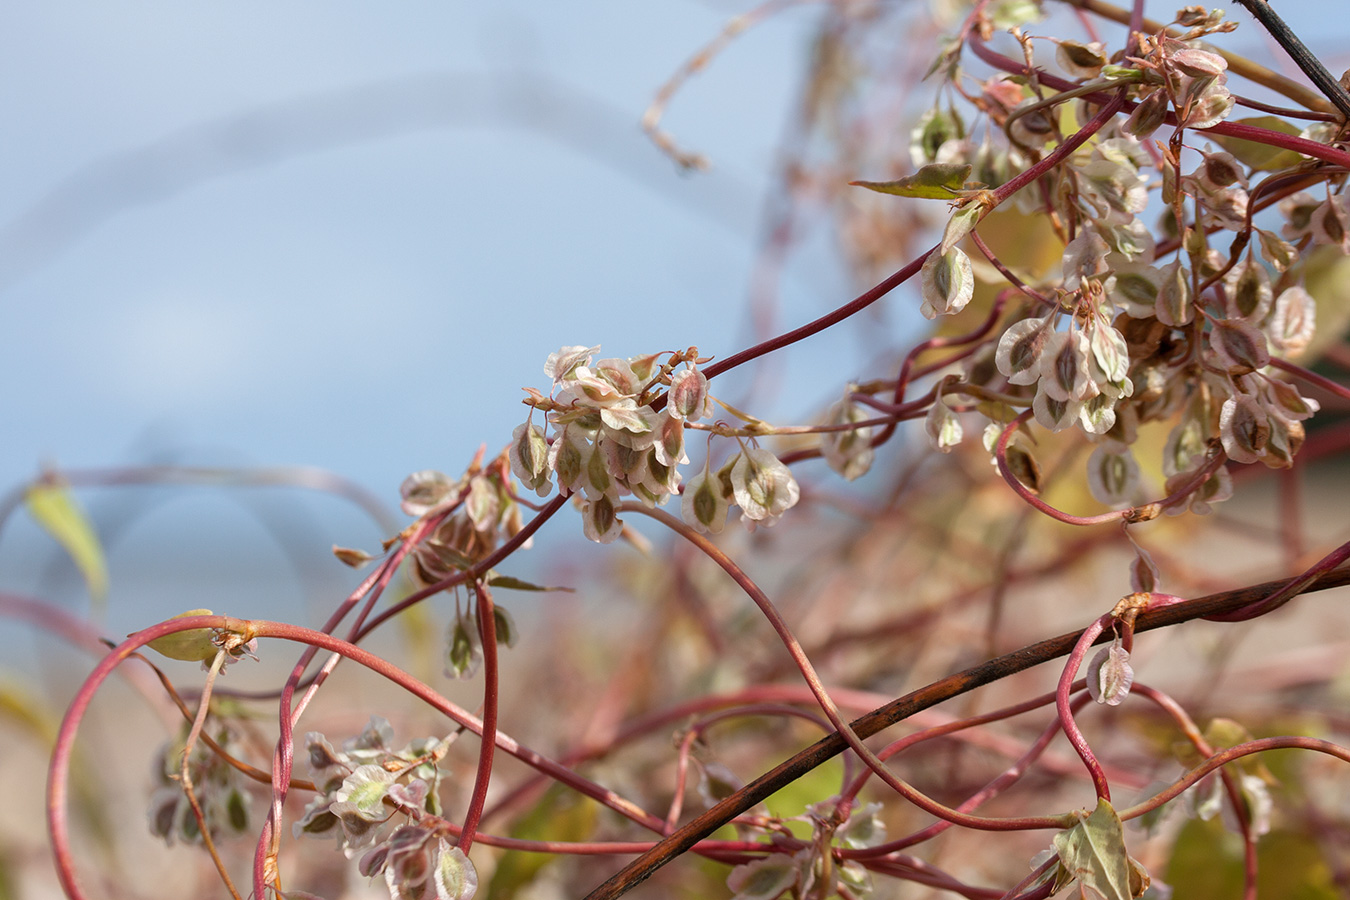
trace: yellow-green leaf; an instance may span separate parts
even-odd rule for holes
[[[511,576],[493,574],[486,579],[486,583],[492,587],[525,591],[546,592],[574,592],[573,588],[565,586],[542,586]]]
[[[1099,799],[1098,807],[1089,815],[1082,816],[1074,826],[1055,835],[1053,842],[1061,863],[1070,874],[1079,881],[1085,893],[1092,890],[1104,900],[1131,900],[1136,894],[1132,889],[1132,866],[1126,850],[1121,820],[1107,800]]]
[[[55,742],[58,720],[53,720],[51,712],[45,707],[43,702],[26,687],[18,684],[0,683],[0,721],[7,721],[6,732],[13,735],[26,732],[38,738],[46,746],[50,747]]]
[[[162,637],[149,642],[148,646],[166,657],[189,661],[205,661],[213,658],[219,649],[213,642],[213,629],[203,628],[186,630]],[[212,615],[212,611],[208,609],[197,609],[184,612],[173,617],[178,618]]]
[[[1297,152],[1255,141],[1208,133],[1207,137],[1212,139],[1240,161],[1255,170],[1266,171],[1275,171],[1297,165],[1303,161],[1303,156]],[[1233,124],[1247,125],[1262,128],[1282,134],[1296,136],[1300,134],[1300,128],[1276,116],[1258,116],[1233,121]]]
[[[44,482],[30,486],[25,494],[26,507],[34,520],[60,544],[79,569],[96,604],[101,604],[106,595],[108,584],[107,568],[100,543],[91,525],[71,494],[62,483]]]
[[[852,181],[851,185],[864,187],[877,192],[909,197],[952,200],[962,196],[966,181],[972,170],[972,165],[935,163],[924,166],[915,174],[893,181],[882,182]]]

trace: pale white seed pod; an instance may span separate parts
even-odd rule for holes
[[[973,296],[974,282],[973,268],[967,255],[958,248],[953,247],[942,255],[935,251],[928,256],[921,270],[922,314],[929,319],[957,313],[965,307]]]

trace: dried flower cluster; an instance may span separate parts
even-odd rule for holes
[[[1087,481],[1097,499],[1118,509],[1140,503],[1145,495],[1133,449],[1142,425],[1172,422],[1161,461],[1168,494],[1185,493],[1199,512],[1231,494],[1230,478],[1214,450],[1235,462],[1288,468],[1304,439],[1304,422],[1319,406],[1274,366],[1305,351],[1314,334],[1315,304],[1304,284],[1308,251],[1321,245],[1346,253],[1349,234],[1338,169],[1322,174],[1304,157],[1246,144],[1222,151],[1193,133],[1224,121],[1234,109],[1224,57],[1207,48],[1203,38],[1232,28],[1221,12],[1188,7],[1176,16],[1184,35],[1138,35],[1134,45],[1108,59],[1102,45],[1055,41],[1058,65],[1080,82],[1056,95],[1024,76],[994,75],[969,92],[951,47],[939,61],[952,89],[966,94],[984,119],[982,143],[953,108],[936,107],[923,117],[913,136],[912,155],[925,168],[902,183],[869,186],[911,196],[931,196],[917,189],[974,175],[984,181],[949,191],[957,208],[940,247],[923,266],[923,313],[929,317],[959,313],[972,299],[971,260],[956,242],[972,231],[991,192],[1064,140],[1064,124],[1093,117],[1108,96],[1124,91],[1134,112],[1107,122],[1066,160],[1017,193],[1012,201],[1024,212],[1046,216],[1065,245],[1058,274],[1017,287],[1027,301],[995,341],[992,366],[978,353],[945,393],[970,385],[1007,394],[1006,402],[981,406],[985,419],[1002,428],[1026,404],[1039,424],[1055,433],[1076,428],[1096,444]],[[930,413],[929,432],[935,447],[945,452],[961,439],[962,427],[939,395]],[[1000,4],[1032,66],[1038,42],[1016,30],[1038,12],[1033,4]],[[1325,122],[1304,127],[1299,138],[1327,144],[1337,135]],[[1289,188],[1325,181],[1323,199]]]
[[[208,831],[212,837],[245,832],[249,826],[248,798],[240,774],[217,754],[199,744],[190,756],[189,776]],[[148,817],[151,832],[171,845],[177,840],[189,845],[203,843],[203,834],[179,779],[185,743],[181,740],[165,743],[157,757],[154,772],[156,785],[150,799]],[[222,728],[214,737],[218,746],[227,747],[233,742],[228,729]]]
[[[393,900],[418,900],[425,897],[440,900],[469,900],[477,889],[477,873],[460,848],[449,845],[447,823],[439,818],[441,773],[437,767],[453,738],[416,740],[399,750],[393,749],[393,730],[385,719],[375,715],[359,736],[345,742],[340,752],[319,732],[308,733],[305,743],[309,764],[319,791],[293,827],[296,836],[333,836],[348,859],[364,850],[358,869],[365,877],[383,875]]]
[[[690,463],[685,451],[685,427],[712,414],[713,402],[695,350],[591,362],[599,347],[568,346],[549,356],[543,372],[553,380],[550,396],[531,390],[528,404],[546,414],[551,435],[530,420],[516,428],[509,452],[512,472],[526,485],[545,497],[556,483],[559,492],[577,499],[587,538],[609,543],[623,533],[617,507],[624,496],[633,496],[648,507],[661,505],[682,488],[680,466]],[[789,469],[769,450],[741,442],[739,449],[714,473],[709,462],[683,486],[682,514],[687,523],[701,532],[721,532],[732,504],[739,507],[746,527],[771,526],[799,500],[799,488]]]

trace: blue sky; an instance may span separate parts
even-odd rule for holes
[[[11,339],[7,439],[0,451],[0,470],[16,481],[45,459],[69,466],[134,461],[148,448],[177,448],[204,461],[242,459],[326,466],[386,492],[415,467],[463,465],[480,441],[503,443],[522,412],[519,387],[540,382],[543,357],[562,343],[594,342],[621,356],[695,342],[728,353],[754,233],[756,209],[809,18],[799,15],[745,40],[750,59],[730,57],[712,91],[695,82],[677,118],[718,162],[716,174],[684,178],[642,138],[636,123],[656,87],[683,58],[716,31],[726,14],[688,3],[591,2],[563,5],[412,4],[397,8],[326,3],[71,7],[55,4],[3,13],[14,46],[0,63],[0,101],[8,112],[5,189],[0,196],[0,278]]]
[[[482,442],[494,453],[523,419],[522,386],[542,386],[544,357],[562,345],[585,342],[622,356],[693,345],[723,356],[744,344],[745,324],[738,310],[753,257],[760,201],[817,9],[794,10],[754,31],[679,97],[668,122],[716,163],[711,173],[684,176],[643,137],[638,122],[658,87],[737,10],[681,0],[375,4],[320,2],[202,4],[34,4],[1,10],[0,98],[9,138],[0,144],[0,296],[8,340],[0,477],[17,485],[48,463],[72,468],[157,462],[319,466],[348,477],[396,505],[400,480],[419,468],[460,472]],[[97,522],[111,531],[115,627],[120,598],[170,613],[193,606],[219,607],[237,590],[174,568],[226,573],[239,561],[294,594],[287,553],[274,546],[277,523],[308,522],[304,539],[323,568],[331,542],[374,548],[381,532],[341,503],[293,495],[233,497],[197,490],[82,493]],[[79,587],[48,543],[21,519],[8,526],[0,550],[7,586],[79,599]],[[812,277],[827,293],[786,290],[798,321],[845,295],[844,278]],[[192,587],[193,598],[150,603],[140,573]],[[204,546],[229,547],[215,562],[177,563],[180,551],[197,560]]]
[[[690,0],[375,4],[311,0],[287,2],[80,4],[56,0],[0,10],[0,100],[7,138],[0,145],[0,303],[5,311],[3,480],[19,484],[45,463],[93,467],[164,460],[198,464],[301,464],[329,468],[394,501],[400,479],[418,468],[462,469],[481,442],[498,449],[523,417],[521,386],[543,386],[543,358],[562,344],[587,343],[621,356],[694,345],[722,357],[744,346],[748,330],[740,308],[751,272],[761,205],[819,9],[807,3],[746,34],[677,97],[667,122],[683,141],[713,159],[712,172],[684,177],[642,135],[637,123],[659,85],[743,6]],[[788,267],[782,321],[793,326],[849,298],[850,283],[824,249],[816,246]],[[1283,12],[1343,67],[1345,19],[1325,20],[1330,3],[1299,3]],[[787,411],[816,409],[855,371],[833,375],[825,388],[800,366],[785,387]],[[373,544],[375,531],[341,525],[329,542]],[[180,509],[160,521],[170,536],[203,512]],[[11,568],[18,552],[8,531],[0,563]],[[847,347],[848,341],[827,339],[802,353]]]

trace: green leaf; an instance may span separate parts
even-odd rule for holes
[[[451,631],[446,666],[446,674],[457,679],[472,678],[482,660],[481,640],[474,622],[469,616],[459,615]]]
[[[907,197],[952,200],[963,195],[966,181],[972,170],[972,165],[934,163],[923,167],[916,173],[894,181],[882,182],[852,181],[851,185],[864,187],[877,192]]]
[[[25,493],[25,503],[30,514],[64,549],[80,570],[95,603],[101,605],[106,595],[108,584],[108,576],[102,548],[95,532],[73,497],[62,483],[44,482],[29,487]]]
[[[486,584],[492,587],[526,591],[549,592],[557,591],[566,592],[573,592],[574,588],[563,586],[542,586],[511,576],[492,574],[486,580]]]
[[[1212,139],[1241,162],[1255,170],[1274,171],[1298,165],[1305,157],[1294,151],[1255,141],[1208,133],[1207,137]],[[1299,136],[1300,128],[1276,116],[1257,116],[1233,121],[1233,123],[1267,129],[1284,135]]]
[[[493,611],[494,627],[497,643],[509,648],[514,646],[518,637],[518,630],[515,625],[514,620],[508,611],[499,606],[494,606]]]
[[[1053,843],[1062,865],[1079,881],[1085,895],[1091,890],[1105,900],[1129,900],[1141,893],[1146,884],[1139,886],[1139,891],[1132,890],[1132,866],[1126,850],[1121,821],[1108,800],[1100,799],[1097,808],[1089,815],[1081,815],[1076,825],[1055,835]]]
[[[187,630],[164,636],[149,642],[148,646],[168,658],[190,661],[204,661],[214,658],[219,648],[213,643],[213,629],[204,628]],[[181,618],[214,614],[208,609],[194,609],[179,614],[171,618]]]

